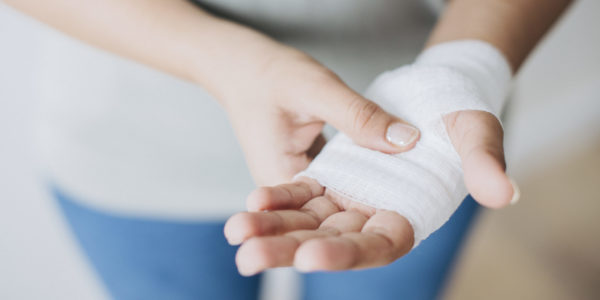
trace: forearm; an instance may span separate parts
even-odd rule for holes
[[[69,35],[122,56],[129,58],[188,80],[194,81],[204,86],[213,94],[218,94],[223,82],[231,82],[242,76],[244,72],[257,69],[269,59],[269,53],[282,46],[265,36],[248,28],[214,17],[188,2],[183,0],[158,0],[154,1],[136,0],[107,0],[103,1],[77,0],[3,0],[8,4]]]
[[[495,46],[505,55],[511,65],[513,72],[517,71],[530,52],[572,1],[568,0],[450,0],[446,9],[431,35],[426,46],[431,46],[439,43],[462,39],[476,39],[485,41]]]

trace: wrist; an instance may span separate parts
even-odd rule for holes
[[[479,40],[456,40],[458,41],[447,42],[435,45],[424,50],[415,61],[415,65],[444,67],[457,72],[465,76],[479,89],[485,101],[496,115],[499,115],[509,91],[511,87],[512,77],[512,73],[510,63],[500,51],[489,43]]]
[[[276,60],[292,51],[290,47],[279,43],[261,33],[237,24],[222,20],[218,20],[210,24],[213,28],[211,36],[201,40],[196,45],[195,50],[198,54],[188,66],[189,72],[193,82],[203,87],[221,103],[226,104],[246,86],[251,86],[254,81],[261,76],[265,69]]]

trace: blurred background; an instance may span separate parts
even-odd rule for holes
[[[536,50],[519,74],[514,95],[505,119],[507,156],[510,172],[520,185],[522,194],[520,204],[498,211],[486,211],[482,213],[455,268],[455,273],[446,290],[446,299],[600,299],[600,194],[600,33],[600,1],[584,0],[577,2]],[[106,295],[88,265],[49,195],[39,174],[36,150],[36,119],[41,105],[36,93],[39,64],[38,43],[52,30],[0,4],[0,299],[105,299]]]

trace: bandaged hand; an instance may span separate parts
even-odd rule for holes
[[[237,263],[241,274],[249,275],[271,267],[294,265],[303,271],[353,269],[385,265],[402,256],[445,223],[469,192],[482,204],[489,207],[502,207],[518,197],[518,191],[506,175],[502,145],[502,128],[498,118],[509,89],[511,74],[510,67],[500,52],[485,42],[468,40],[440,44],[427,50],[418,57],[414,64],[384,73],[374,80],[365,95],[391,113],[416,125],[421,131],[421,139],[412,151],[393,155],[362,148],[340,133],[330,141],[308,168],[297,176],[296,182],[277,186],[260,188],[248,197],[248,212],[235,215],[226,223],[225,234],[232,244],[243,243],[238,252]]]

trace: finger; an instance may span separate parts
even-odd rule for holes
[[[294,254],[299,244],[293,237],[285,236],[272,236],[270,237],[257,237],[250,239],[240,246],[236,255],[236,264],[241,275],[250,276],[260,272],[268,268],[290,265]]]
[[[361,213],[357,211],[342,211],[333,214],[325,219],[320,225],[319,228],[321,230],[328,230],[337,232],[341,233],[348,232],[359,232],[368,219],[368,217]]]
[[[309,201],[298,210],[281,210],[266,212],[247,212],[239,213],[231,217],[225,225],[224,233],[229,243],[235,245],[255,236],[273,235],[301,229],[316,229],[325,219],[339,211],[338,207],[326,197],[318,197]]]
[[[252,257],[245,255],[250,255],[259,251],[264,251],[259,255],[268,257],[264,257],[260,264],[253,262],[252,265],[256,268],[262,267],[266,268],[270,267],[291,265],[297,248],[305,241],[312,239],[338,235],[349,232],[356,232],[360,231],[366,221],[366,217],[359,212],[349,211],[346,211],[333,214],[325,219],[318,230],[298,230],[289,232],[282,236],[276,237],[269,237],[250,239],[253,241],[250,246],[242,245],[243,251],[240,257],[240,263],[246,261],[245,257]],[[277,249],[277,255],[270,255],[272,249]]]
[[[502,207],[518,199],[518,190],[505,172],[505,163],[503,147],[503,132],[500,122],[492,114],[481,111],[460,111],[448,115],[444,117],[450,139],[461,158],[464,172],[465,185],[473,197],[482,205],[493,208]]]
[[[315,238],[319,238],[336,235],[335,232],[323,230],[296,230],[280,236],[258,237],[250,239],[240,247],[236,255],[236,264],[240,273],[245,276],[250,276],[269,268],[291,266],[293,262],[295,253],[297,249],[304,241]]]
[[[355,92],[341,81],[323,82],[328,85],[320,90],[320,98],[330,101],[323,105],[312,107],[317,110],[314,114],[321,118],[349,136],[354,142],[361,146],[386,153],[398,153],[412,149],[419,138],[419,133],[418,129],[404,121],[386,112],[376,104]]]
[[[314,229],[318,228],[321,221],[312,214],[306,212],[295,210],[279,210],[268,212],[244,212],[233,215],[226,223],[224,230],[225,236],[229,243],[233,245],[240,244],[251,237],[281,234],[289,231],[301,229]]]
[[[249,211],[254,211],[280,209],[292,209],[300,207],[313,198],[320,196],[324,193],[324,188],[314,180],[306,178],[302,178],[301,180],[291,183],[278,185],[271,187],[260,187],[252,192],[247,199],[247,207]]]
[[[315,158],[325,145],[327,141],[326,140],[323,134],[319,134],[315,139],[312,145],[311,146],[306,152],[307,157],[311,160]]]
[[[385,211],[378,211],[364,226],[361,232],[348,232],[336,237],[329,237],[312,239],[302,243],[296,251],[294,266],[303,271],[356,269],[386,265],[394,261],[408,252],[412,247],[414,240],[412,228],[407,220],[395,212]]]
[[[259,272],[267,268],[291,265],[297,248],[304,242],[311,239],[335,236],[343,233],[360,231],[366,221],[366,217],[359,212],[351,211],[346,211],[333,214],[323,221],[322,226],[317,230],[296,230],[280,236],[256,237],[247,240],[240,248],[236,256],[236,263],[241,274],[248,276]]]
[[[312,240],[323,240],[323,238],[328,237],[337,236],[341,234],[355,232],[359,232],[363,227],[368,218],[367,216],[357,211],[343,211],[331,215],[322,222],[317,231],[298,231],[289,233],[287,236],[295,237],[300,243],[296,247],[302,247],[308,240],[308,244]],[[291,255],[285,259],[287,259],[287,264],[292,259]],[[302,265],[302,258],[300,263]]]
[[[329,217],[334,214],[340,212],[340,207],[333,202],[329,197],[321,196],[309,201],[303,205],[299,210],[309,214],[318,219],[320,224]]]

